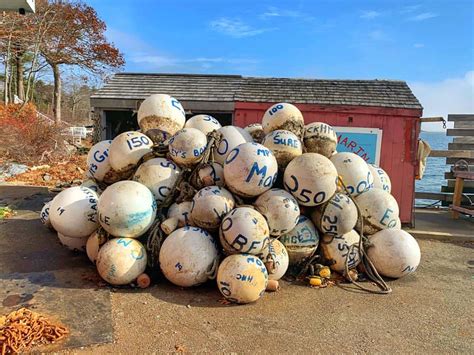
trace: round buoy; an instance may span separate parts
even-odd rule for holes
[[[276,159],[270,150],[263,146],[257,143],[243,143],[232,150],[227,157],[224,166],[224,175],[227,186],[231,191],[240,196],[247,197],[252,197],[257,196],[270,189],[275,182],[277,177],[278,167]]]
[[[244,129],[252,136],[254,142],[259,143],[261,144],[265,135],[262,125],[259,123],[248,124]]]
[[[265,263],[267,265],[267,269],[269,280],[278,280],[282,278],[286,272],[288,268],[289,264],[289,258],[288,253],[285,247],[279,240],[275,239],[271,239],[267,247],[263,249],[263,254],[262,259]]]
[[[415,238],[405,231],[401,230],[390,229],[388,230],[382,230],[369,237],[370,246],[367,251],[368,256],[379,273],[384,276],[394,278],[399,278],[414,272],[417,268],[420,262],[421,254],[419,246]]]
[[[351,195],[355,197],[373,187],[374,179],[367,163],[360,157],[353,153],[345,152],[334,154],[330,159],[336,168],[337,172]]]
[[[86,245],[88,237],[70,237],[58,232],[57,234],[59,240],[61,244],[67,248],[72,251],[83,252],[85,252],[86,248]]]
[[[192,182],[193,186],[198,189],[208,186],[217,185],[215,186],[224,187],[225,185],[225,181],[223,167],[221,164],[215,162],[211,163],[203,164],[198,167],[196,173],[195,178]]]
[[[103,228],[112,235],[118,237],[136,238],[145,233],[153,223],[156,215],[157,206],[153,195],[147,187],[135,181],[120,181],[108,187],[101,195],[98,203],[99,221]]]
[[[237,207],[223,218],[219,231],[219,235],[221,243],[224,249],[228,254],[243,253],[247,253],[256,255],[261,253],[268,243],[269,239],[269,228],[264,216],[252,208],[248,207]]]
[[[399,218],[397,218],[397,220],[396,225],[392,228],[395,229],[401,229],[402,227],[401,219]]]
[[[193,223],[202,228],[212,230],[216,230],[219,226],[224,216],[233,209],[235,204],[234,199],[231,193],[225,189],[217,186],[210,186],[199,190],[193,198],[191,212],[191,219]]]
[[[109,159],[111,167],[118,173],[125,173],[133,169],[144,155],[151,152],[151,148],[153,144],[150,138],[139,132],[130,131],[122,133],[115,138],[112,142],[109,149]]]
[[[159,257],[160,267],[164,275],[169,281],[178,286],[187,287],[198,285],[213,277],[217,268],[218,252],[216,244],[212,236],[206,231],[200,228],[187,226],[176,230],[169,235],[164,241],[160,250]]]
[[[399,215],[399,208],[397,202],[394,197],[384,190],[373,188],[368,191],[360,195],[355,199],[358,204],[364,221],[364,233],[369,235],[383,229],[388,229],[396,227]]]
[[[207,140],[206,135],[199,130],[194,128],[185,128],[176,132],[174,136],[169,139],[169,153],[172,159],[178,164],[182,166],[191,166],[198,163],[201,159],[207,145]]]
[[[86,252],[89,259],[92,263],[96,262],[97,258],[100,248],[107,240],[106,234],[103,229],[98,229],[89,236],[86,243]]]
[[[52,226],[58,232],[66,236],[73,238],[80,238],[88,236],[98,227],[97,208],[98,195],[90,189],[78,186],[66,189],[59,193],[52,201],[49,211],[49,215]]]
[[[141,164],[134,174],[133,179],[134,180],[144,185],[153,193],[154,197],[158,203],[162,203],[168,196],[175,185],[181,170],[174,162],[164,158],[153,158]]]
[[[178,227],[191,226],[193,225],[191,218],[192,201],[185,201],[180,203],[174,203],[169,207],[167,215],[168,218],[174,218],[174,217],[178,218]]]
[[[87,168],[89,173],[95,180],[99,181],[103,181],[107,173],[111,170],[111,166],[109,160],[109,149],[112,142],[111,140],[105,140],[97,143],[90,148],[87,158]]]
[[[304,130],[304,119],[302,114],[299,109],[295,106],[291,104],[287,103],[277,103],[269,108],[265,113],[262,119],[262,126],[265,134],[268,134],[273,131],[278,130],[286,130],[291,132],[295,134],[299,137],[301,137]]]
[[[185,121],[185,112],[181,104],[177,99],[165,94],[152,94],[142,102],[137,113],[137,118],[138,124],[143,132],[146,132],[151,129],[158,129],[172,135],[184,127]]]
[[[317,231],[310,219],[303,215],[301,215],[296,226],[289,232],[282,235],[279,239],[285,247],[288,253],[290,265],[296,265],[305,259],[312,256],[318,247],[319,241],[319,236]]]
[[[184,127],[187,128],[193,128],[199,130],[206,135],[212,131],[220,129],[222,126],[217,119],[209,115],[200,114],[192,117],[187,120]]]
[[[294,228],[298,222],[300,214],[300,209],[298,203],[292,195],[284,190],[275,188],[267,191],[258,197],[254,204],[257,210],[264,215],[267,220],[271,236],[279,236],[288,232]]]
[[[357,207],[351,199],[347,195],[340,193],[336,193],[327,203],[314,210],[311,215],[313,221],[318,228],[322,233],[336,236],[345,234],[352,230],[356,226],[358,215]]]
[[[268,282],[268,274],[264,263],[256,256],[248,254],[235,254],[227,257],[222,261],[218,269],[217,278],[217,284],[220,291],[225,298],[232,302],[243,304],[257,301],[264,293]]]
[[[242,128],[234,126],[225,126],[221,128],[216,132],[220,133],[222,138],[219,145],[215,148],[213,152],[215,161],[223,166],[227,156],[234,148],[243,143],[250,142],[254,142],[250,134]]]
[[[304,145],[307,152],[317,153],[329,158],[333,155],[336,150],[337,142],[337,135],[333,128],[329,125],[325,123],[319,122],[314,122],[306,125],[304,135]]]
[[[262,145],[263,145],[272,151],[278,163],[279,169],[284,169],[292,159],[302,154],[302,145],[298,137],[293,133],[289,131],[281,130],[276,130],[266,135],[262,141]]]
[[[391,181],[389,175],[381,168],[373,164],[368,164],[370,170],[374,178],[374,188],[379,188],[389,193],[391,193]]]
[[[52,202],[53,201],[48,201],[50,202],[45,203],[40,213],[40,220],[43,225],[49,228],[52,228],[52,225],[50,220],[49,213]]]
[[[126,285],[137,279],[137,277],[145,271],[147,260],[147,254],[143,245],[137,240],[129,238],[116,238],[108,241],[100,248],[96,262],[96,266],[99,274],[107,283],[114,285]]]
[[[314,206],[319,205],[329,200],[336,191],[337,170],[329,159],[317,153],[305,153],[290,162],[284,172],[284,183],[285,189],[289,191],[298,201],[300,205],[307,206]]]
[[[341,272],[345,272],[345,264],[347,258],[348,268],[350,269],[355,268],[360,262],[360,254],[357,246],[354,246],[351,250],[351,246],[360,242],[360,235],[354,230],[352,230],[344,235],[336,236],[332,236],[326,235],[322,237],[321,248],[325,259],[331,263],[330,268],[335,271]]]

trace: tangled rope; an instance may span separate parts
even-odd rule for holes
[[[175,183],[164,201],[159,204],[157,212],[157,216],[148,234],[146,241],[146,249],[148,253],[148,266],[151,268],[155,267],[159,258],[159,254],[161,247],[166,235],[161,228],[161,224],[166,218],[165,210],[174,202],[190,201],[197,191],[195,187],[189,182],[194,181],[198,181],[198,173],[201,168],[209,163],[209,161],[214,162],[214,158],[213,154],[214,148],[218,147],[222,138],[221,134],[216,131],[213,131],[207,134],[208,142],[206,148],[203,153],[202,159],[193,169],[187,168],[181,170]],[[153,154],[156,156],[165,157],[169,147],[161,144],[155,148]]]
[[[344,266],[344,275],[348,281],[358,288],[369,293],[382,294],[388,294],[392,292],[392,290],[386,283],[380,275],[372,262],[368,256],[367,249],[371,246],[370,242],[363,232],[364,226],[364,219],[363,219],[360,207],[357,202],[352,196],[345,185],[340,176],[338,178],[338,184],[344,191],[348,197],[352,200],[356,207],[358,214],[358,221],[360,225],[360,237],[359,242],[351,245],[346,256]],[[376,284],[379,289],[378,291],[363,285],[355,279],[350,271],[349,264],[350,257],[354,252],[358,252],[360,260],[368,279]],[[322,258],[315,251],[302,265],[298,278],[302,277],[308,273],[312,274],[314,271],[314,265],[315,261]],[[329,244],[333,241],[334,236],[328,240],[321,240],[321,242]]]
[[[362,290],[370,293],[381,294],[388,294],[392,292],[392,289],[390,288],[379,274],[374,265],[368,256],[367,250],[371,245],[367,237],[365,236],[363,231],[364,227],[364,221],[360,207],[356,201],[349,192],[341,177],[339,175],[338,179],[345,192],[355,205],[358,213],[358,219],[360,222],[360,236],[359,243],[351,245],[348,251],[345,262],[345,276],[353,285]],[[375,290],[365,286],[355,280],[349,270],[349,258],[355,247],[357,247],[360,259],[368,279],[375,283],[379,288],[381,290]]]
[[[43,316],[26,308],[22,308],[11,313],[5,317],[0,317],[0,343],[1,355],[24,352],[29,351],[33,346],[51,344],[63,339],[69,334],[69,330],[65,327],[53,323]]]

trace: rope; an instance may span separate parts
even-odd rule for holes
[[[392,292],[392,290],[385,282],[378,272],[367,254],[366,249],[370,247],[370,243],[363,233],[364,225],[364,221],[360,207],[356,201],[349,192],[341,177],[338,177],[340,183],[347,195],[354,203],[358,212],[358,218],[360,222],[360,236],[359,243],[351,245],[347,254],[345,262],[345,276],[353,285],[362,290],[370,293],[379,294],[388,294]],[[367,277],[378,286],[381,290],[376,290],[364,286],[360,283],[353,279],[351,274],[349,271],[349,257],[352,251],[357,246],[362,265],[364,266]]]
[[[65,338],[69,334],[69,330],[65,327],[53,323],[42,315],[25,308],[12,312],[5,317],[0,317],[0,353],[3,355],[13,353],[23,353],[28,352],[34,345],[44,345],[54,343]]]

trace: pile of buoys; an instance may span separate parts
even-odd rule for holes
[[[156,94],[146,99],[139,108],[137,117],[141,132],[123,132],[111,141],[101,141],[92,147],[87,157],[88,170],[84,185],[63,190],[44,206],[40,216],[44,225],[56,231],[60,242],[69,249],[85,252],[103,279],[113,285],[137,284],[144,287],[150,284],[149,275],[160,271],[167,280],[181,287],[192,287],[214,279],[221,294],[230,302],[247,303],[256,301],[268,290],[278,290],[278,280],[290,271],[294,275],[311,277],[310,285],[320,285],[320,276],[327,278],[331,275],[329,268],[347,277],[347,272],[365,272],[362,261],[368,257],[381,276],[399,278],[415,271],[420,261],[420,250],[415,238],[400,229],[398,204],[392,195],[390,178],[382,168],[371,165],[354,153],[336,152],[337,137],[333,128],[325,123],[315,122],[305,126],[303,116],[297,107],[288,103],[276,103],[266,111],[261,122],[246,127],[222,126],[213,116],[197,115],[186,120],[184,110],[179,101],[168,95]]]

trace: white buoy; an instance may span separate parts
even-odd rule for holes
[[[86,243],[86,252],[88,257],[91,262],[95,264],[101,246],[107,242],[107,239],[106,234],[103,229],[98,229],[89,236]]]
[[[199,130],[194,128],[185,128],[175,133],[169,140],[169,153],[171,158],[178,164],[182,166],[191,166],[198,163],[201,159],[207,145],[207,136]]]
[[[373,164],[368,164],[370,170],[374,178],[374,188],[379,188],[389,193],[391,193],[391,181],[389,175],[381,168]]]
[[[347,258],[348,268],[350,269],[355,268],[360,262],[360,254],[357,246],[351,247],[355,244],[358,244],[360,240],[360,235],[354,230],[352,230],[344,235],[336,236],[332,236],[326,235],[322,237],[321,248],[326,261],[334,263],[330,267],[333,271],[341,272],[345,272],[345,264]]]
[[[90,189],[84,187],[76,186],[62,191],[52,201],[49,211],[49,218],[54,229],[58,232],[66,236],[73,238],[80,238],[88,236],[98,228],[97,207],[98,202],[98,197],[96,193]]]
[[[221,243],[224,249],[228,254],[245,253],[256,255],[260,254],[267,245],[270,238],[268,225],[263,215],[254,209],[249,207],[239,207],[234,209],[223,218],[219,231],[219,235]]]
[[[212,236],[206,231],[197,227],[184,227],[176,230],[167,237],[162,244],[159,255],[160,267],[164,275],[169,281],[178,286],[187,287],[198,285],[214,277],[217,269],[218,253],[216,244]]]
[[[84,180],[82,184],[80,186],[88,188],[94,191],[99,196],[102,192],[102,191],[96,181],[92,179],[86,179],[88,180]]]
[[[158,204],[163,202],[169,195],[175,185],[181,170],[174,162],[164,158],[153,158],[141,164],[134,174],[133,179],[134,180],[146,186],[153,194]]]
[[[45,203],[40,213],[40,220],[43,225],[49,228],[52,228],[52,225],[50,220],[49,213],[52,202],[53,201],[48,201],[50,202]]]
[[[109,160],[109,149],[112,142],[111,140],[105,140],[99,142],[92,146],[88,154],[87,159],[87,168],[89,173],[95,180],[99,181],[103,181],[107,173],[111,170],[111,166]]]
[[[306,125],[304,135],[304,144],[307,152],[311,152],[320,154],[328,158],[332,156],[336,150],[337,145],[338,141],[336,132],[331,126],[325,123],[319,122],[314,122]]]
[[[99,274],[107,283],[114,285],[125,285],[131,283],[141,274],[145,271],[147,260],[147,255],[144,246],[137,240],[129,238],[116,238],[108,241],[100,248],[96,262],[96,266]]]
[[[415,238],[403,230],[387,229],[389,230],[382,230],[369,237],[370,246],[367,251],[368,256],[379,273],[384,276],[394,278],[399,278],[414,272],[417,268],[420,262],[421,254],[419,246]]]
[[[282,278],[286,272],[288,268],[289,264],[289,258],[288,253],[285,247],[279,240],[275,239],[271,239],[267,247],[263,250],[263,254],[262,258],[267,266],[267,270],[269,278],[269,280],[278,280]]]
[[[266,135],[273,131],[278,130],[284,130],[291,131],[299,137],[301,137],[304,130],[304,119],[302,114],[299,109],[295,106],[291,104],[287,103],[277,103],[269,108],[265,113],[262,119],[262,126]]]
[[[243,143],[250,142],[254,142],[250,134],[242,128],[234,126],[225,126],[221,128],[216,131],[221,134],[222,138],[219,145],[215,148],[213,152],[215,161],[223,166],[227,156],[234,148]]]
[[[200,114],[194,116],[187,120],[184,127],[187,128],[194,128],[199,130],[206,135],[212,131],[220,129],[222,127],[217,119],[209,115]]]
[[[154,221],[156,214],[157,206],[153,195],[147,187],[135,181],[120,181],[108,187],[101,195],[98,203],[99,221],[103,228],[112,235],[116,237],[136,238],[142,235],[147,231]]]
[[[179,203],[174,203],[169,207],[167,215],[168,218],[178,218],[178,227],[190,226],[194,225],[191,219],[191,215],[192,203],[191,201],[186,201]]]
[[[258,257],[248,254],[236,254],[226,257],[220,264],[217,275],[217,284],[220,291],[225,298],[231,302],[243,304],[257,301],[264,293],[268,282],[268,274],[265,265]]]
[[[137,113],[137,118],[138,124],[143,132],[146,132],[151,129],[158,129],[172,135],[184,127],[185,121],[185,112],[181,104],[177,99],[165,94],[152,94],[142,102]]]
[[[86,251],[86,245],[88,237],[79,237],[81,238],[74,237],[70,237],[58,232],[57,234],[59,239],[60,243],[71,251],[84,252]]]
[[[296,265],[305,259],[312,256],[318,247],[319,241],[319,235],[313,223],[305,215],[301,215],[296,226],[289,232],[282,235],[279,239],[285,247],[288,253],[290,265]]]
[[[305,153],[290,162],[284,172],[284,183],[285,189],[291,193],[298,201],[300,205],[307,206],[314,206],[319,205],[329,200],[336,191],[337,170],[329,159],[317,153]]]
[[[257,210],[264,215],[267,220],[271,236],[279,236],[292,230],[298,222],[300,214],[300,209],[298,203],[292,195],[286,191],[278,188],[273,188],[260,195],[254,203]]]
[[[333,155],[330,159],[336,168],[338,174],[344,183],[350,194],[355,197],[364,192],[374,187],[373,186],[374,179],[367,163],[362,158],[355,154],[350,152],[341,152]]]
[[[311,217],[314,223],[322,233],[336,236],[345,234],[351,231],[356,226],[358,215],[357,207],[351,199],[347,195],[340,193],[336,193],[327,203],[316,209],[312,212]]]
[[[263,139],[265,136],[262,125],[259,123],[252,123],[243,128],[252,136],[254,142],[259,143],[261,144]]]
[[[139,132],[130,131],[122,133],[115,138],[112,142],[109,149],[109,161],[112,168],[118,173],[126,172],[134,168],[136,165],[144,155],[151,152],[151,148],[153,144],[150,138]]]
[[[298,137],[293,133],[289,131],[281,130],[276,130],[266,135],[262,141],[262,145],[263,145],[272,151],[278,163],[279,169],[284,169],[292,159],[302,154],[302,145]]]
[[[235,202],[231,193],[225,189],[217,186],[210,186],[202,189],[197,192],[192,201],[191,218],[194,224],[202,228],[210,230],[216,230],[219,226],[224,216],[234,208]]]
[[[232,150],[227,157],[224,166],[224,175],[227,186],[231,191],[240,196],[247,197],[252,197],[257,196],[270,189],[275,182],[277,177],[278,167],[276,159],[269,149],[257,143],[243,143]]]
[[[198,189],[208,186],[217,185],[215,186],[224,187],[225,185],[225,181],[223,167],[221,164],[215,162],[209,163],[201,165],[198,169],[196,173],[196,180],[191,184]]]
[[[360,195],[355,199],[358,204],[364,221],[364,234],[373,234],[382,229],[387,229],[394,228],[397,226],[399,214],[399,208],[397,202],[394,197],[384,190],[373,188],[368,191]]]

